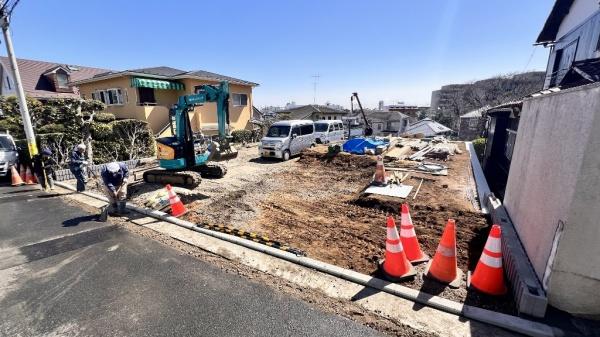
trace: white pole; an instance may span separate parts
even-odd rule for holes
[[[13,72],[13,76],[15,84],[16,92],[19,102],[19,107],[27,140],[30,158],[37,154],[38,152],[35,136],[32,126],[31,120],[27,105],[26,97],[24,92],[18,67],[16,57],[15,58],[9,27],[9,18],[5,12],[1,13],[0,24],[2,28],[8,56]]]

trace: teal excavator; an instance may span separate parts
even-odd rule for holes
[[[229,87],[228,82],[222,82],[218,85],[204,85],[200,87],[196,94],[180,96],[177,103],[170,110],[170,125],[172,136],[168,137],[163,137],[156,139],[157,147],[157,156],[160,168],[146,171],[143,177],[145,182],[178,185],[193,188],[199,185],[202,177],[222,178],[228,170],[219,161],[233,158],[237,156],[237,151],[230,145],[229,120]],[[212,137],[205,136],[201,133],[194,133],[188,116],[193,112],[195,107],[209,102],[215,102],[217,107],[218,136]]]

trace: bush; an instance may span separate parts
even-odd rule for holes
[[[92,138],[95,140],[108,140],[112,138],[113,134],[113,128],[112,124],[107,124],[94,122],[91,126],[91,130]]]
[[[94,119],[95,122],[102,123],[109,123],[115,121],[116,119],[115,115],[111,113],[107,113],[103,112],[104,113],[99,113],[95,114]]]
[[[251,142],[253,138],[253,132],[250,130],[236,130],[232,132],[233,142],[236,143]]]
[[[63,133],[67,132],[67,128],[63,125],[59,124],[48,124],[37,128],[37,133],[40,134],[59,133]]]
[[[472,141],[474,148],[474,149],[479,160],[481,162],[483,159],[485,148],[487,138],[478,138]]]

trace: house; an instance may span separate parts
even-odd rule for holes
[[[349,113],[343,110],[329,106],[323,105],[304,105],[283,110],[276,112],[281,116],[285,116],[285,118],[292,120],[296,120],[309,119],[314,121],[321,120],[341,120],[343,116],[347,116]]]
[[[370,124],[373,130],[373,135],[380,136],[384,136],[391,135],[398,136],[406,131],[410,124],[410,122],[416,120],[401,112],[387,111],[370,111],[365,113],[366,117]]]
[[[476,138],[481,137],[482,132],[485,128],[486,120],[483,116],[483,112],[487,110],[490,107],[486,106],[469,112],[460,116],[460,122],[459,127],[458,136],[460,140],[472,140]]]
[[[80,98],[79,93],[76,87],[73,87],[70,83],[75,81],[83,80],[108,71],[109,70],[103,69],[58,63],[23,59],[17,59],[17,63],[19,70],[24,91],[27,96],[41,100],[61,98]],[[2,56],[0,59],[0,77],[1,81],[0,90],[0,95],[5,96],[16,96],[16,91],[14,83],[13,71],[8,58]]]
[[[71,84],[77,86],[82,97],[88,99],[98,99],[106,104],[106,112],[112,113],[118,118],[130,118],[146,121],[154,132],[165,136],[170,130],[166,127],[169,123],[169,108],[177,102],[179,96],[196,93],[201,85],[210,84],[217,84],[222,81],[229,82],[230,97],[229,116],[231,130],[252,129],[253,100],[251,91],[259,84],[235,78],[205,71],[187,71],[164,66],[120,71],[110,71],[98,74],[89,78],[72,81]],[[218,133],[216,109],[216,103],[207,103],[194,108],[194,112],[190,114],[191,123],[193,131],[201,131],[206,134],[210,135]]]
[[[411,135],[422,134],[426,137],[432,137],[440,135],[448,136],[452,133],[451,129],[441,124],[436,122],[429,118],[425,118],[407,127],[407,128],[403,134],[407,135]]]
[[[497,176],[504,172],[508,176],[503,193],[503,203],[533,270],[547,295],[548,304],[571,314],[595,318],[600,317],[600,303],[598,292],[600,285],[600,252],[598,222],[600,215],[600,181],[598,171],[600,160],[600,98],[600,84],[597,80],[600,51],[600,16],[598,0],[557,0],[536,42],[551,47],[546,73],[545,90],[531,95],[518,102],[512,102],[489,109],[487,113],[490,117],[484,163],[485,177]]]
[[[513,101],[487,108],[484,113],[488,120],[486,132],[487,138],[482,164],[485,175],[491,190],[501,199],[503,199],[510,168],[519,122],[523,101]]]
[[[557,0],[554,5],[535,43],[550,47],[550,52],[544,85],[544,89],[560,86],[564,88],[596,82],[600,79],[600,8],[598,0]]]

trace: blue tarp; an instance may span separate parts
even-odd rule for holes
[[[354,154],[364,154],[365,148],[374,149],[380,146],[389,146],[389,142],[384,140],[379,140],[372,138],[364,138],[360,137],[362,138],[357,138],[351,139],[347,141],[343,144],[343,151],[348,152]]]

